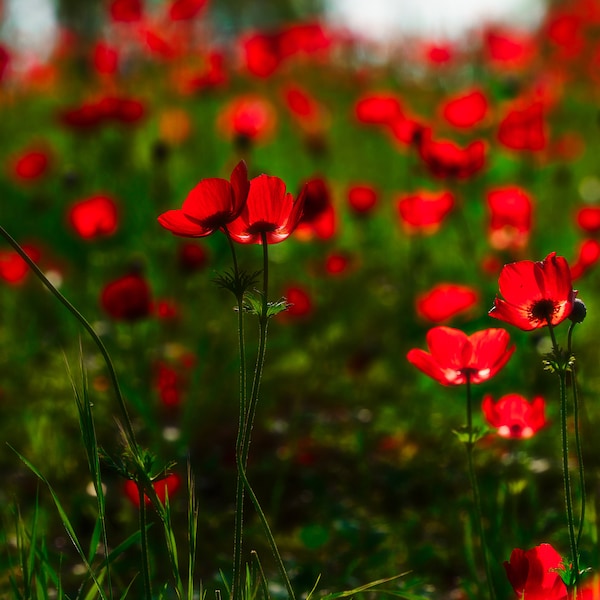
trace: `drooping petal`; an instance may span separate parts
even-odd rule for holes
[[[449,376],[448,370],[441,367],[430,354],[421,349],[411,349],[407,355],[407,360],[424,373],[443,385],[450,385],[464,382],[458,380],[460,374],[457,371],[453,372],[453,376]]]
[[[208,235],[215,230],[211,228],[206,228],[191,220],[179,209],[175,210],[169,210],[158,217],[158,221],[160,225],[174,234],[185,237],[203,237]]]

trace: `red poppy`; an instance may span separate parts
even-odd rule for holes
[[[420,136],[419,145],[419,154],[433,176],[441,178],[452,178],[465,179],[470,177],[482,169],[485,163],[485,143],[480,140],[473,141],[464,148],[449,140],[433,140],[431,129],[425,129]]]
[[[357,119],[361,122],[366,124],[385,125],[390,124],[403,115],[403,113],[400,102],[394,95],[385,93],[381,94],[374,94],[361,97],[355,104],[355,114]]]
[[[68,218],[71,225],[78,235],[84,239],[93,239],[99,237],[110,236],[116,232],[118,225],[118,212],[116,203],[111,197],[104,195],[97,195],[77,202],[72,206],[68,214]]]
[[[487,200],[490,216],[489,232],[488,234],[491,246],[500,250],[512,249],[517,250],[522,249],[527,245],[532,225],[532,202],[529,196],[520,188],[515,186],[492,190],[487,193]]]
[[[518,327],[523,330],[527,331],[543,327],[550,324],[554,327],[570,316],[577,292],[573,290],[571,273],[566,259],[553,252],[542,261],[535,262],[528,260],[511,263],[504,266],[499,277],[499,290],[504,299],[496,297],[493,308],[489,312],[490,316]]]
[[[4,250],[0,249],[0,280],[2,280],[10,285],[21,285],[25,280],[29,271],[29,267],[17,252],[13,250]],[[35,262],[39,261],[41,253],[38,248],[28,245],[24,245],[23,248],[26,254]]]
[[[427,129],[424,125],[415,119],[405,114],[403,114],[395,118],[392,122],[388,124],[388,130],[394,141],[398,142],[403,146],[412,146],[420,143],[421,135]]]
[[[290,305],[284,313],[280,313],[285,317],[300,318],[310,315],[313,311],[313,302],[308,292],[300,286],[291,286],[284,290],[283,296]]]
[[[114,21],[123,22],[132,22],[139,21],[142,17],[142,4],[141,0],[112,0],[109,8],[111,17]]]
[[[243,51],[247,68],[250,73],[258,77],[268,77],[276,71],[279,66],[282,59],[280,52],[280,38],[279,33],[256,33],[248,36],[242,41]]]
[[[547,144],[547,136],[542,103],[538,101],[522,109],[514,109],[509,112],[500,123],[497,135],[499,141],[508,148],[513,150],[536,151],[543,150]]]
[[[573,280],[578,279],[594,265],[600,260],[600,242],[595,239],[588,239],[582,241],[579,246],[577,257],[571,267],[571,276]]]
[[[192,242],[187,242],[180,245],[178,251],[178,264],[183,271],[190,272],[198,271],[204,269],[208,263],[209,258],[207,250],[204,247]]]
[[[291,86],[287,86],[283,91],[284,98],[288,109],[300,127],[309,134],[317,134],[321,132],[324,126],[325,112],[320,103],[305,90],[296,85]]]
[[[163,505],[165,505],[167,493],[170,501],[181,486],[181,477],[175,473],[171,473],[164,478],[153,482],[153,486],[159,499]],[[124,489],[125,493],[128,498],[135,506],[139,507],[140,503],[139,498],[139,493],[137,484],[133,480],[128,480],[125,482]],[[147,495],[145,495],[145,504],[150,506],[151,502]]]
[[[232,171],[230,181],[219,178],[210,178],[202,180],[195,186],[185,199],[181,209],[167,211],[158,217],[159,224],[176,235],[187,237],[203,237],[223,228],[237,218],[245,204],[248,195],[249,187],[247,168],[245,161],[240,161]]]
[[[325,270],[327,274],[334,276],[340,275],[346,272],[350,266],[352,261],[349,255],[343,253],[335,252],[327,255],[325,262]]]
[[[290,57],[296,55],[302,55],[306,56],[321,53],[326,50],[331,46],[331,36],[321,23],[315,22],[301,22],[299,23],[294,23],[285,27],[280,31],[279,36],[280,52],[283,57]]]
[[[171,21],[188,20],[197,17],[207,4],[207,0],[173,0],[169,7],[169,17]]]
[[[263,174],[251,180],[247,200],[238,218],[227,226],[232,239],[240,243],[249,244],[262,244],[262,234],[265,234],[267,243],[272,244],[281,242],[288,238],[297,226],[301,218],[305,199],[306,188],[303,188],[295,201],[291,193],[286,192],[286,184],[279,178]]]
[[[143,46],[147,51],[149,55],[156,57],[160,59],[169,60],[173,59],[180,54],[181,48],[181,39],[174,36],[172,32],[163,31],[156,26],[152,27],[146,26],[140,32]]]
[[[218,117],[218,126],[228,137],[237,139],[241,138],[252,141],[264,140],[271,134],[275,127],[277,119],[275,109],[271,102],[261,96],[253,95],[245,95],[235,99],[225,106]]]
[[[549,40],[557,46],[565,57],[570,57],[578,55],[583,48],[584,42],[582,31],[584,23],[578,15],[566,12],[552,14],[547,24],[547,33]]]
[[[443,65],[449,63],[452,59],[454,54],[453,49],[449,44],[430,43],[423,46],[423,56],[428,63],[432,65]]]
[[[438,230],[447,214],[451,211],[454,205],[454,196],[449,192],[442,192],[436,193],[428,191],[421,191],[412,195],[400,197],[397,202],[398,210],[402,225],[409,233],[413,233],[417,232],[426,234],[430,234],[434,233]]]
[[[331,199],[331,192],[324,178],[316,177],[304,183],[304,204],[303,213],[296,229],[297,237],[304,240],[314,237],[323,240],[327,240],[334,236],[337,225],[335,208]]]
[[[92,60],[95,70],[99,73],[105,75],[110,75],[116,73],[118,66],[119,54],[117,49],[104,42],[100,41],[93,46]]]
[[[466,311],[471,308],[478,302],[479,298],[477,291],[468,286],[450,283],[440,283],[427,292],[419,295],[416,300],[416,306],[417,314],[426,319],[435,323],[439,323],[447,320],[456,315]]]
[[[562,558],[551,545],[545,543],[526,551],[517,548],[512,551],[509,561],[505,561],[504,565],[508,579],[519,598],[526,598],[530,600],[567,600],[567,589],[558,571],[563,564]]]
[[[12,165],[13,176],[18,180],[23,181],[30,181],[39,179],[47,172],[50,162],[50,157],[49,152],[41,148],[33,148],[33,147],[23,151],[13,158]]]
[[[369,185],[353,185],[348,191],[348,202],[351,209],[357,214],[366,214],[372,211],[375,207],[378,201],[378,191],[373,187]]]
[[[147,317],[151,312],[152,307],[150,289],[148,284],[144,278],[136,274],[129,274],[107,284],[102,291],[100,300],[102,307],[107,314],[115,320],[126,321],[136,321]]]
[[[522,67],[529,61],[533,54],[534,49],[534,45],[530,35],[512,30],[502,29],[496,27],[487,31],[485,35],[485,46],[489,60],[495,66],[506,68],[517,68]]]
[[[545,400],[541,397],[537,397],[530,403],[523,396],[513,393],[504,396],[494,403],[492,397],[488,395],[484,397],[482,404],[482,410],[488,424],[497,429],[498,435],[502,437],[522,439],[531,437],[546,424],[545,415]]]
[[[594,206],[589,206],[581,208],[577,213],[576,218],[578,226],[583,230],[589,233],[596,233],[600,232],[600,207]]]
[[[476,332],[469,336],[460,330],[439,325],[429,330],[426,337],[430,353],[417,349],[410,350],[407,355],[408,361],[430,377],[444,385],[458,385],[468,383],[480,383],[491,378],[507,363],[515,349],[515,346],[509,347],[510,337],[505,329],[487,329]]]
[[[441,108],[441,112],[446,121],[455,127],[464,128],[468,128],[472,127],[484,119],[486,115],[488,107],[488,100],[481,90],[476,89],[465,93],[462,93],[446,101]]]

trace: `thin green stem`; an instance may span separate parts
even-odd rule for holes
[[[472,408],[472,400],[470,374],[467,374],[466,383],[467,405],[467,423],[468,441],[465,443],[467,452],[469,477],[472,490],[474,507],[476,515],[476,525],[478,532],[486,577],[490,600],[495,600],[495,589],[494,591],[492,576],[487,554],[487,546],[483,524],[483,520],[479,490],[473,462],[473,450],[474,446],[473,435]]]
[[[144,588],[144,593],[146,600],[152,600],[152,590],[150,574],[150,570],[148,550],[147,531],[146,507],[144,487],[142,483],[136,482],[138,488],[139,506],[139,522],[141,541],[142,565]]]
[[[104,359],[115,394],[117,399],[124,423],[126,437],[133,452],[137,452],[138,448],[132,423],[128,413],[124,399],[121,392],[116,373],[112,361],[104,344],[87,320],[83,316],[54,286],[47,278],[32,259],[31,259],[23,249],[1,225],[0,227],[0,233],[28,265],[45,286],[74,316],[88,333],[98,348]]]

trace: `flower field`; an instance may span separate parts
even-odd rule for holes
[[[409,600],[586,599],[600,598],[600,485],[598,303],[600,288],[600,8],[591,0],[555,2],[536,31],[489,23],[468,35],[468,42],[412,39],[382,46],[297,9],[294,20],[271,19],[251,27],[215,0],[111,0],[97,5],[91,30],[66,18],[48,61],[36,61],[0,39],[0,467],[0,596],[8,598],[322,598],[389,594]]]

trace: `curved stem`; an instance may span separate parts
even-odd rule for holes
[[[45,286],[74,316],[88,333],[98,348],[104,359],[109,375],[119,406],[122,415],[125,428],[125,434],[133,452],[137,452],[137,444],[131,420],[128,413],[124,399],[121,392],[116,373],[112,361],[104,344],[87,320],[83,316],[54,286],[43,273],[36,264],[2,226],[0,226],[0,233],[28,265]]]
[[[468,440],[465,445],[467,450],[469,476],[472,490],[475,513],[476,513],[476,524],[480,541],[481,551],[487,582],[490,600],[496,600],[495,591],[493,585],[492,576],[487,554],[487,546],[483,524],[483,520],[479,490],[473,462],[473,450],[474,446],[473,435],[472,412],[472,400],[470,374],[467,374],[466,381],[467,407],[467,422]]]

